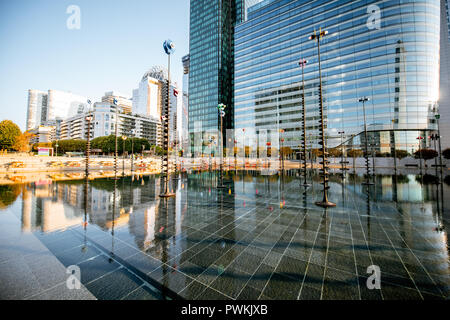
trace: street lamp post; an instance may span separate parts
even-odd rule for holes
[[[366,102],[370,100],[368,97],[362,97],[357,101],[362,102],[363,106],[364,127],[365,143],[365,152],[366,172],[366,181],[362,183],[365,185],[373,185],[373,184],[370,180],[370,170],[369,163],[368,144],[367,124],[366,120],[365,103]]]
[[[58,146],[58,142],[57,140],[55,145],[56,151],[56,158],[58,155],[58,150],[59,144]]]
[[[439,150],[439,159],[440,165],[439,163],[440,169],[440,180],[442,183],[443,173],[442,155],[441,137],[440,132],[440,114],[436,113],[438,114],[435,114],[435,118],[437,121],[438,132],[437,139],[439,139],[439,144],[438,142]]]
[[[304,71],[304,67],[308,62],[307,60],[303,59],[298,63],[301,67],[302,71],[302,120],[303,130],[302,145],[303,153],[302,151],[303,163],[303,171],[304,181],[302,185],[304,187],[308,187],[311,185],[307,183],[307,158],[306,154],[307,152],[307,148],[306,143],[307,145],[306,134],[306,111],[305,92]]]
[[[321,38],[328,34],[328,31],[323,31],[320,29],[317,35],[315,30],[314,32],[315,33],[308,38],[317,42],[318,55],[319,77],[319,91],[320,113],[320,128],[322,151],[322,164],[323,190],[323,200],[315,203],[317,205],[323,207],[334,207],[337,205],[329,201],[328,198],[327,192],[329,188],[328,183],[328,164],[326,146],[325,130],[324,121],[323,98],[322,78],[321,71],[320,46],[320,42]]]
[[[221,103],[221,104],[218,105],[218,109],[220,120],[220,131],[219,138],[220,158],[220,165],[219,180],[219,184],[216,188],[226,188],[223,184],[223,119],[226,114],[225,111],[226,105],[225,105]]]
[[[175,196],[174,193],[169,192],[169,146],[170,138],[169,128],[170,110],[170,56],[174,53],[175,49],[175,44],[170,40],[166,40],[163,45],[165,52],[168,56],[168,70],[166,106],[164,109],[163,124],[163,130],[164,138],[163,145],[165,152],[162,158],[162,169],[165,181],[165,190],[163,194],[160,194],[160,197],[166,198]]]

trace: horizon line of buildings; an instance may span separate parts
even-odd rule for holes
[[[88,114],[92,115],[90,134],[90,139],[116,134],[116,122],[118,135],[122,135],[148,139],[151,145],[162,146],[162,132],[161,115],[167,99],[167,72],[163,67],[155,66],[145,73],[131,97],[114,91],[106,92],[99,102],[93,103],[86,97],[68,92],[56,90],[41,91],[32,89],[28,90],[28,101],[26,130],[34,134],[31,143],[73,139],[87,139],[88,122],[86,118]],[[172,142],[181,141],[183,134],[183,129],[187,124],[187,120],[182,116],[178,126],[178,108],[186,114],[187,104],[186,93],[180,94],[176,83],[170,85],[170,97],[171,111],[169,127]]]

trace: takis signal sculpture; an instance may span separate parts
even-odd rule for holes
[[[226,115],[225,111],[226,105],[225,105],[221,103],[221,104],[218,105],[218,110],[220,121],[220,132],[219,137],[220,157],[220,165],[219,180],[219,184],[216,188],[226,188],[223,184],[223,119]]]
[[[323,100],[322,76],[321,73],[320,47],[320,41],[324,36],[328,34],[328,31],[323,31],[320,29],[318,35],[314,29],[314,34],[310,36],[309,39],[317,42],[318,54],[319,78],[319,101],[320,111],[319,109],[320,117],[320,131],[321,141],[318,143],[322,146],[321,150],[322,162],[321,161],[322,167],[321,171],[323,180],[322,182],[323,186],[323,201],[317,201],[315,204],[322,207],[334,207],[337,205],[334,203],[329,201],[328,198],[327,192],[329,188],[328,183],[329,182],[328,175],[328,166],[326,142],[325,133],[324,117]]]
[[[175,194],[169,191],[169,147],[170,137],[169,133],[170,113],[170,56],[174,53],[175,49],[175,44],[170,40],[166,40],[163,44],[164,51],[168,56],[168,75],[166,92],[167,92],[166,100],[166,104],[161,118],[163,126],[163,148],[164,150],[162,158],[162,174],[164,179],[165,189],[164,193],[160,194],[160,197],[166,198],[175,196]]]
[[[304,187],[308,187],[311,185],[307,183],[307,157],[306,155],[307,151],[306,130],[306,112],[305,91],[304,72],[304,68],[308,61],[302,58],[299,64],[301,66],[302,72],[302,116],[303,128],[302,139],[303,137],[302,145],[303,144],[302,148],[303,150],[301,154],[303,161],[303,171],[304,181],[302,185]]]
[[[368,144],[368,139],[367,126],[366,117],[365,106],[365,102],[368,102],[370,99],[367,97],[363,97],[357,100],[363,104],[364,128],[365,142],[365,153],[366,173],[366,181],[361,184],[368,185],[373,185],[373,184],[370,180],[370,170],[369,163]]]

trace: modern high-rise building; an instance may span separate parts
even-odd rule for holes
[[[87,107],[87,98],[85,97],[68,92],[53,90],[44,91],[34,90],[28,90],[28,97],[27,120],[27,131],[43,125],[48,125],[55,121],[61,120],[74,115],[85,111]]]
[[[117,105],[122,108],[123,112],[127,113],[131,113],[132,111],[132,101],[131,97],[129,97],[123,94],[113,91],[109,92],[106,92],[104,96],[102,97],[101,102],[106,103],[113,104],[115,99],[117,101]]]
[[[218,112],[217,105],[222,103],[227,106],[224,128],[233,128],[233,91],[234,57],[234,28],[236,23],[243,20],[243,14],[244,0],[223,1],[219,0],[190,0],[190,58],[189,81],[189,132],[191,136],[191,141],[194,141],[194,133],[202,135],[209,131],[217,131],[219,127]]]
[[[319,71],[317,42],[308,38],[316,31],[325,30],[329,33],[320,41],[323,98],[325,113],[325,127],[329,147],[335,147],[341,144],[340,132],[344,132],[346,144],[359,148],[364,140],[364,119],[363,104],[357,100],[362,97],[368,97],[365,107],[370,147],[382,152],[391,152],[393,147],[413,151],[418,147],[418,135],[427,137],[427,133],[437,129],[433,109],[439,98],[439,72],[441,0],[391,1],[374,0],[370,1],[266,0],[246,9],[247,20],[235,27],[234,122],[236,130],[245,129],[249,145],[265,144],[260,137],[280,139],[279,132],[283,129],[284,145],[298,151],[301,142],[302,114],[302,72],[299,62],[302,58],[309,61],[304,69],[307,137],[315,148],[319,148]]]
[[[441,28],[440,51],[440,83],[439,106],[440,121],[439,119],[441,142],[443,149],[450,147],[450,21],[448,0],[441,0]]]
[[[179,117],[178,118],[179,134],[182,147],[185,152],[189,152],[189,130],[188,126],[189,116],[188,112],[189,92],[189,77],[190,63],[190,59],[189,55],[185,55],[187,56],[182,57],[183,71],[182,95],[181,102],[181,107],[178,112]]]
[[[137,89],[133,90],[133,113],[137,114],[150,116],[159,118],[161,117],[162,103],[162,95],[164,82],[167,78],[167,71],[165,68],[158,66],[154,66],[144,74]]]
[[[159,66],[155,66],[145,73],[140,82],[138,89],[133,90],[133,114],[161,119],[163,109],[166,99],[166,92],[165,88],[167,85],[167,70],[163,67]],[[175,142],[177,127],[177,117],[178,95],[177,83],[170,85],[170,121],[169,125],[170,135],[170,140]]]

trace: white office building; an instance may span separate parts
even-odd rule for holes
[[[42,125],[54,125],[59,120],[65,119],[67,118],[83,112],[87,110],[87,98],[73,93],[55,90],[42,91],[29,89],[28,94],[27,125],[26,129],[29,130],[34,129]]]
[[[124,108],[119,106],[117,112],[117,121],[116,119],[116,106],[108,103],[95,103],[93,113],[92,111],[93,118],[91,122],[90,135],[91,139],[104,136],[115,135],[116,125],[116,121],[118,126],[117,128],[118,136],[124,136],[140,138],[145,138],[153,145],[161,145],[161,124],[159,119],[150,116],[134,115],[125,112]],[[65,120],[61,124],[61,140],[74,139],[87,139],[88,122],[86,119],[87,113],[76,115]]]
[[[166,97],[166,92],[167,71],[164,67],[158,66],[154,66],[144,74],[137,89],[133,90],[133,114],[160,119],[163,113]],[[180,95],[176,84],[170,86],[170,121],[169,125],[170,137],[170,141],[173,142],[178,138],[177,129],[177,112],[178,100],[181,99],[181,92]]]

